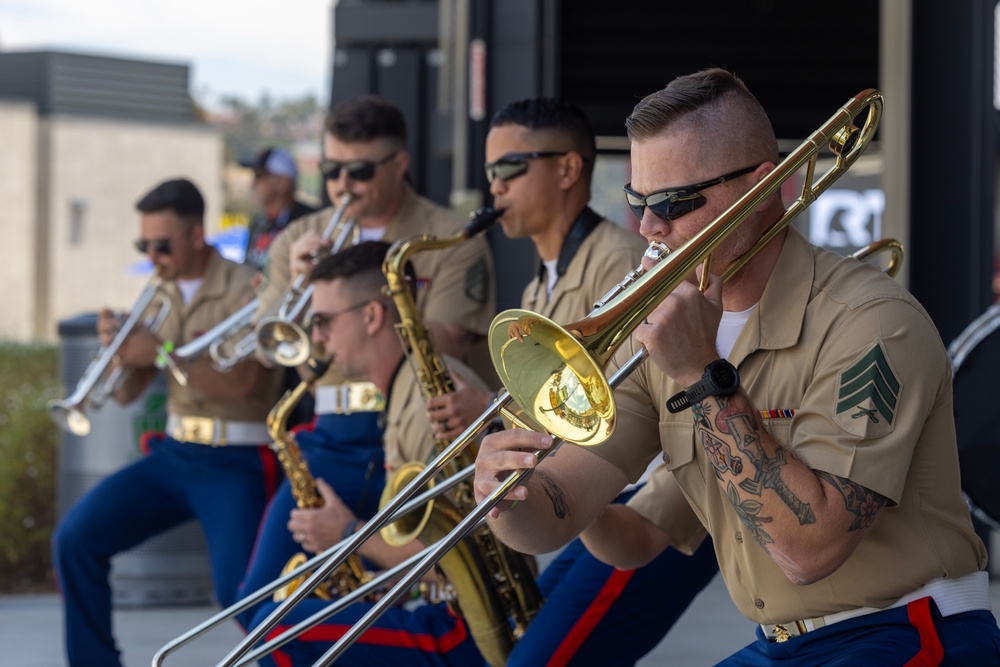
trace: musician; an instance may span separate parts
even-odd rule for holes
[[[372,381],[386,398],[384,440],[379,460],[378,489],[373,481],[364,497],[375,504],[362,503],[363,493],[350,478],[362,474],[359,465],[345,471],[331,466],[317,476],[317,485],[325,502],[321,509],[294,509],[285,518],[284,539],[273,528],[262,535],[262,542],[293,538],[298,549],[319,553],[360,529],[375,510],[383,478],[408,461],[427,461],[433,441],[416,375],[405,359],[403,347],[393,326],[400,320],[394,304],[382,291],[387,282],[381,268],[389,244],[385,242],[364,242],[321,260],[310,274],[314,285],[312,342],[319,352],[326,352],[343,378]],[[462,620],[453,615],[444,603],[434,603],[408,610],[401,607],[390,610],[337,661],[340,665],[467,665],[484,663]],[[370,608],[372,604],[356,603],[277,651],[274,658],[262,658],[261,664],[311,665]],[[403,547],[388,546],[377,533],[361,547],[360,555],[380,569],[390,567],[423,549],[418,540]],[[269,634],[270,638],[329,604],[317,598],[306,598]],[[273,611],[277,603],[261,604],[247,628],[255,627]],[[336,440],[327,444],[349,458],[351,446]],[[448,366],[456,365],[476,383],[469,369],[453,359],[447,359]]]
[[[594,134],[585,113],[573,104],[550,98],[534,98],[511,103],[493,115],[486,141],[486,172],[496,208],[506,211],[500,221],[508,238],[531,237],[541,260],[538,271],[523,293],[521,307],[562,323],[583,318],[606,292],[639,264],[647,244],[640,236],[611,222],[588,206],[596,151]],[[653,649],[718,569],[709,539],[691,558],[669,548],[647,566],[637,569],[617,570],[590,555],[579,540],[574,540],[540,575],[537,583],[547,601],[509,657],[508,665],[572,664],[631,664]],[[469,387],[453,372],[456,392],[432,398],[428,403],[429,418],[439,436],[455,438],[486,409],[493,396]],[[633,487],[617,499],[621,503],[635,492]]]
[[[644,565],[669,545],[689,553],[710,532],[726,584],[739,610],[761,626],[755,641],[724,664],[894,665],[911,664],[999,664],[1000,633],[990,609],[984,545],[975,534],[959,488],[948,358],[930,318],[906,291],[874,267],[812,247],[794,228],[779,233],[724,286],[718,276],[783,214],[778,192],[760,204],[714,252],[707,291],[685,282],[657,306],[615,357],[615,368],[643,345],[652,357],[616,390],[618,425],[607,444],[589,448],[567,445],[535,467],[531,451],[551,446],[550,437],[518,429],[486,437],[477,460],[476,497],[488,495],[512,468],[534,467],[534,473],[492,512],[491,528],[514,548],[534,553],[552,550],[583,531],[587,546],[604,561],[624,569]],[[644,237],[677,249],[776,168],[777,143],[766,114],[740,80],[716,68],[681,77],[639,103],[626,122],[631,141],[632,181],[626,188]],[[606,504],[655,457],[662,457],[666,467],[626,505]],[[704,380],[705,392],[680,393]],[[666,403],[679,395],[673,413]]]
[[[277,147],[269,147],[258,152],[252,160],[241,161],[239,165],[253,170],[252,193],[259,210],[249,223],[244,261],[262,270],[267,258],[267,251],[277,234],[292,221],[315,211],[315,207],[296,198],[296,186],[298,171],[294,158],[287,150]]]
[[[208,546],[216,598],[224,607],[234,602],[241,573],[249,559],[261,514],[277,483],[276,464],[268,448],[264,418],[277,397],[279,376],[250,359],[226,374],[215,371],[207,358],[179,368],[186,374],[187,386],[182,386],[172,373],[167,375],[168,409],[167,432],[147,438],[148,454],[101,481],[68,511],[56,529],[53,547],[55,567],[64,602],[66,647],[69,664],[89,667],[121,664],[112,631],[112,601],[108,578],[111,557],[192,518],[201,523]],[[152,380],[169,349],[190,340],[229,316],[254,296],[249,282],[253,269],[225,260],[215,248],[206,244],[204,234],[204,201],[197,187],[185,179],[162,182],[139,199],[140,237],[135,246],[150,259],[172,310],[155,334],[141,325],[135,327],[118,350],[116,362],[132,372],[115,397],[122,404],[135,400]],[[103,309],[98,318],[98,331],[104,346],[111,343],[118,324],[111,312]]]

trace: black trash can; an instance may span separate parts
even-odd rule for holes
[[[140,442],[143,432],[163,429],[166,421],[166,383],[160,374],[138,399],[126,406],[120,406],[111,399],[100,409],[86,412],[91,421],[91,431],[84,437],[63,431],[60,438],[57,476],[57,514],[61,517],[70,506],[107,475],[141,457]],[[203,534],[197,522],[191,521],[155,537],[112,559],[111,581],[115,605],[137,607],[177,604],[205,604],[213,600],[210,566]],[[91,313],[59,322],[59,372],[65,395],[71,394],[101,346],[96,330],[97,314]]]

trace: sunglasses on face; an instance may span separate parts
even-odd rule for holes
[[[554,157],[567,155],[568,151],[543,151],[539,152],[513,153],[505,155],[495,161],[483,164],[487,180],[491,185],[496,178],[507,182],[527,172],[529,160]]]
[[[327,159],[321,160],[318,167],[326,180],[339,180],[342,169],[346,169],[348,177],[356,181],[368,181],[373,178],[377,167],[390,161],[399,153],[398,149],[379,161],[356,160],[344,162]]]
[[[170,239],[155,239],[151,240],[143,239],[135,240],[135,247],[141,254],[145,255],[152,249],[156,254],[163,255],[171,255],[172,248]]]
[[[707,201],[700,191],[754,171],[760,165],[755,165],[728,173],[717,178],[686,186],[661,190],[645,195],[637,193],[630,189],[631,183],[627,184],[624,189],[628,204],[639,220],[643,218],[644,209],[648,207],[653,214],[666,221],[672,221],[704,205]]]
[[[317,330],[325,334],[327,333],[334,320],[341,315],[358,310],[366,306],[373,301],[383,306],[382,302],[375,299],[370,299],[358,303],[340,310],[329,313],[314,313],[311,319],[312,327]]]

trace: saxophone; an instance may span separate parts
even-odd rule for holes
[[[487,662],[495,667],[505,664],[511,650],[541,606],[542,600],[536,585],[534,560],[505,546],[484,524],[450,551],[438,563],[448,582],[444,597],[455,612],[465,619],[474,640]],[[488,208],[473,213],[469,224],[453,236],[440,240],[423,233],[395,241],[388,251],[382,268],[387,280],[386,294],[392,298],[402,319],[396,327],[417,377],[425,399],[455,391],[441,356],[435,349],[422,323],[403,270],[409,256],[421,250],[447,248],[480,234],[494,224],[503,212]],[[458,486],[451,501],[442,497],[428,503],[423,513],[413,512],[382,529],[381,535],[387,543],[398,546],[418,537],[427,545],[448,534],[476,506],[472,486],[467,480]],[[383,505],[414,478],[425,466],[420,462],[409,462],[397,470],[387,482],[382,497]],[[467,448],[450,465],[450,475],[474,462],[475,454]],[[449,443],[437,441],[434,448],[439,450]]]
[[[319,493],[315,482],[292,434],[287,431],[287,420],[292,411],[311,387],[326,371],[329,365],[329,361],[319,361],[311,358],[307,361],[313,376],[285,393],[271,410],[267,418],[267,427],[272,441],[271,448],[275,452],[289,483],[298,508],[317,508],[323,506],[323,500]],[[331,600],[344,593],[349,592],[366,583],[372,579],[372,573],[365,568],[359,555],[353,554],[313,591],[321,600]],[[272,598],[276,602],[284,601],[306,578],[304,574],[275,591]],[[308,560],[308,556],[300,552],[292,557],[283,568],[282,575],[289,573]]]

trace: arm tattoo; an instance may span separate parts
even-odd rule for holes
[[[552,504],[555,516],[560,519],[564,519],[569,513],[569,509],[563,492],[551,477],[536,469],[533,474],[541,481],[543,489],[548,496]]]
[[[768,456],[761,445],[760,436],[761,425],[756,414],[741,391],[729,397],[717,397],[720,412],[712,419],[711,408],[703,403],[694,412],[697,431],[701,433],[701,440],[715,469],[716,475],[721,481],[723,472],[728,471],[738,476],[744,471],[741,457],[734,455],[729,445],[719,438],[727,436],[754,466],[753,478],[746,477],[739,482],[739,487],[752,495],[761,496],[764,489],[772,489],[796,516],[800,525],[815,523],[816,519],[809,505],[797,497],[788,487],[780,475],[787,461],[787,451],[779,446],[772,456]],[[734,495],[729,492],[731,501]]]
[[[876,515],[887,503],[886,497],[848,479],[817,470],[819,478],[834,488],[844,500],[846,509],[856,516],[848,530],[849,532],[870,527],[874,522]]]

